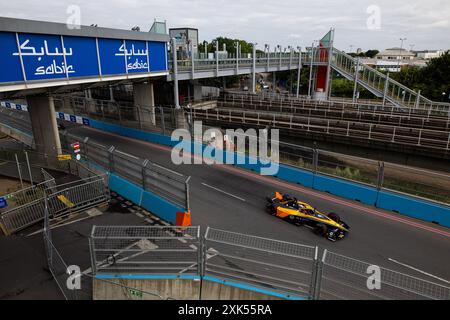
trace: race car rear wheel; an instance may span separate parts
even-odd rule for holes
[[[328,214],[328,217],[334,221],[338,223],[340,222],[340,216],[337,214],[333,212],[332,212]]]
[[[324,236],[327,234],[327,229],[326,225],[322,224],[317,224],[314,229],[314,231],[317,235]]]

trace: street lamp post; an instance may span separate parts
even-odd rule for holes
[[[172,52],[173,70],[174,90],[174,99],[175,109],[180,109],[179,100],[178,78],[178,67],[177,54],[176,39],[172,37]]]
[[[270,48],[269,44],[265,44],[265,49],[264,49],[266,53],[267,63],[267,71],[266,69],[267,73],[269,70],[270,61],[269,63],[270,56]]]
[[[219,50],[219,41],[217,40],[216,39],[215,44],[216,52],[215,50],[216,62],[216,77],[220,76],[219,75],[219,58],[218,54]]]
[[[301,76],[302,57],[301,48],[299,45],[297,48],[299,52],[298,70],[297,79],[296,96],[298,99],[299,95],[299,91]]]
[[[277,47],[279,50],[279,69],[277,70],[281,70],[281,66],[282,54],[282,50],[281,45],[277,45]]]
[[[208,42],[206,40],[202,43],[204,44],[204,49],[205,59],[208,59],[207,48]]]
[[[240,47],[238,40],[234,45],[236,49],[236,75],[238,74],[239,64],[239,45]]]
[[[253,43],[252,46],[253,46],[252,49],[252,92],[253,94],[256,93],[256,47],[257,43]]]
[[[403,43],[406,39],[407,41],[407,38],[400,38],[401,44],[400,49],[400,53],[399,57],[398,62],[397,70],[400,71],[400,62],[402,59],[402,57]]]

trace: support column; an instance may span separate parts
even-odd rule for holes
[[[172,57],[173,71],[174,91],[174,100],[175,108],[178,109],[180,108],[179,101],[178,79],[178,69],[177,56],[176,39],[172,37]]]
[[[61,145],[57,123],[54,105],[53,97],[49,96],[27,96],[26,101],[27,99],[28,110],[32,127],[35,145],[36,150],[41,153],[52,154],[61,154]]]
[[[155,111],[154,92],[153,87],[153,83],[148,82],[146,83],[137,83],[133,84],[133,91],[134,105],[137,106],[138,118],[142,122],[152,123],[151,124],[156,126]]]
[[[333,54],[334,32],[334,28],[330,29],[330,40],[328,44],[327,69],[326,79],[325,88],[326,96],[329,97],[329,93],[331,85],[331,73],[332,71],[331,66],[331,62]]]
[[[358,57],[357,59],[355,69],[354,82],[353,97],[352,101],[355,102],[358,100],[357,93],[358,80],[359,68],[360,62]]]
[[[110,101],[115,101],[114,98],[114,91],[112,86],[109,86]]]
[[[296,97],[298,98],[299,97],[299,93],[301,77],[302,59],[301,47],[298,47],[299,53],[298,69],[296,70],[298,71],[297,78]]]
[[[252,92],[253,94],[256,93],[256,43],[253,43],[252,58]]]

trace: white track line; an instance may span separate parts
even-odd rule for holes
[[[229,196],[233,197],[237,199],[245,202],[246,200],[237,196],[222,190],[212,186],[205,183],[200,183],[203,185],[210,188],[222,193],[223,193]]]
[[[390,261],[396,263],[403,266],[411,269],[418,272],[428,276],[439,280],[448,284],[450,284],[450,281],[444,279],[431,274],[416,268],[409,265],[405,264],[393,259],[389,258],[387,259]]]

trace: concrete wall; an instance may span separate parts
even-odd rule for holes
[[[28,111],[30,116],[36,151],[47,154],[61,153],[61,146],[55,112],[53,98],[49,96],[27,96]]]
[[[5,134],[21,142],[22,142],[28,146],[32,147],[34,142],[33,136],[30,135],[19,130],[2,123],[0,123],[0,131]]]
[[[303,300],[304,298],[283,293],[276,292],[245,284],[232,281],[218,279],[213,277],[205,276],[202,281],[197,276],[182,276],[184,277],[150,275],[146,276],[132,275],[125,276],[103,275],[97,275],[93,282],[93,300],[124,300],[128,299],[145,300],[154,300],[165,299],[188,300],[280,300],[284,299],[299,300]],[[132,288],[141,292],[141,294],[134,294],[127,288]]]
[[[134,278],[120,278],[102,279],[94,278],[93,285],[93,300],[125,300],[129,299],[146,300],[160,300],[160,296],[164,299],[191,300],[198,300],[200,295],[200,280],[190,279],[144,279]],[[133,295],[127,287],[142,291],[142,296],[138,295]],[[150,293],[155,293],[156,295],[148,294]]]

